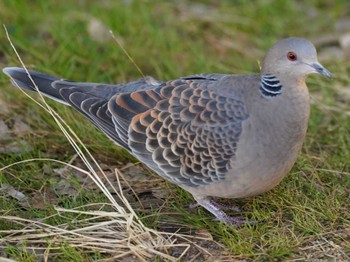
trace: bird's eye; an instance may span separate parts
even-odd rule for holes
[[[297,60],[297,56],[296,53],[292,52],[288,52],[287,57],[290,61],[296,61]]]

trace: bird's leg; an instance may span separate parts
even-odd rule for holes
[[[209,201],[218,208],[221,209],[226,210],[230,210],[236,212],[241,212],[240,208],[238,206],[232,205],[233,206],[229,205],[216,202],[213,198],[209,198]]]
[[[195,198],[198,204],[199,205],[203,207],[215,216],[217,220],[223,222],[228,225],[236,224],[241,225],[247,223],[251,223],[243,218],[237,217],[232,217],[228,215],[220,209],[224,206],[218,204],[210,198],[208,197],[201,197],[199,198]]]
[[[232,206],[216,202],[213,198],[208,197],[208,199],[211,203],[213,205],[217,207],[218,209],[229,210],[236,212],[241,212],[240,208],[236,206]],[[197,202],[196,203],[192,203],[187,206],[192,209],[193,208],[195,208],[201,205]]]

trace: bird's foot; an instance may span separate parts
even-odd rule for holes
[[[222,214],[213,214],[217,217],[216,218],[215,220],[217,220],[226,224],[227,225],[231,226],[234,225],[240,226],[246,224],[251,224],[252,222],[248,220],[247,221],[244,217],[240,217],[230,216],[225,213],[226,212],[221,211]]]
[[[253,221],[246,220],[245,218],[241,217],[232,217],[226,214],[222,209],[235,211],[236,212],[240,212],[240,208],[233,206],[229,206],[221,204],[216,202],[212,199],[208,197],[203,197],[205,198],[196,198],[197,202],[197,204],[193,204],[190,206],[195,207],[199,205],[203,207],[215,216],[218,221],[223,222],[228,225],[236,225],[251,224],[255,224],[255,222]]]

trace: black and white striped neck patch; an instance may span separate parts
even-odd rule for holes
[[[264,96],[271,97],[277,96],[281,94],[282,92],[282,86],[279,80],[274,75],[268,74],[263,74],[262,76],[261,74],[261,79],[260,88],[261,92]]]

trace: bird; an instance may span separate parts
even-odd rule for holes
[[[126,150],[163,178],[179,186],[190,193],[199,205],[211,213],[218,220],[227,224],[244,223],[243,219],[229,216],[221,205],[213,199],[220,198],[246,198],[266,192],[278,185],[289,172],[296,161],[306,135],[310,111],[310,98],[306,82],[307,75],[315,73],[331,78],[332,74],[318,62],[316,47],[308,40],[296,36],[277,41],[266,53],[259,74],[231,74],[209,73],[191,75],[168,81],[161,81],[148,77],[121,84],[107,84],[75,82],[16,67],[6,67],[2,71],[10,77],[13,84],[21,89],[37,91],[32,80],[43,95],[76,109],[116,144]]]

